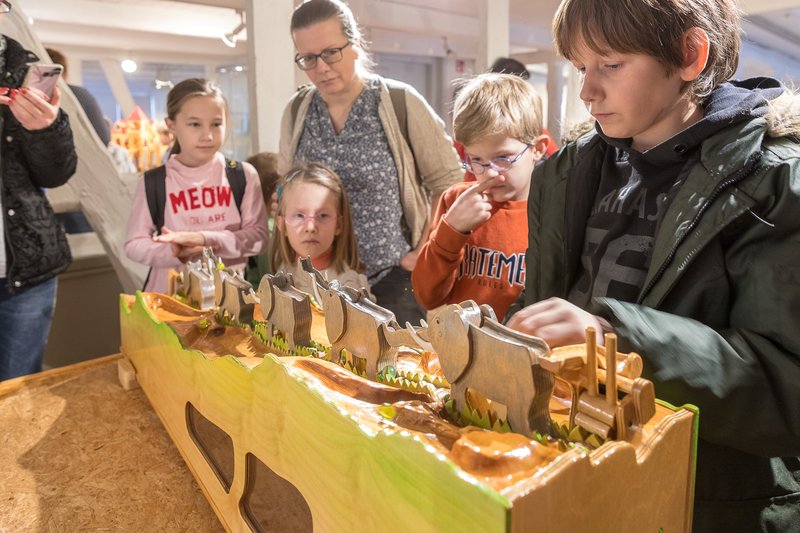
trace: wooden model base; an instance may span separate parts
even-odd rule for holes
[[[695,410],[658,403],[655,416],[640,430],[627,432],[626,440],[608,441],[593,451],[581,446],[547,446],[521,435],[458,427],[441,418],[441,405],[425,396],[365,380],[329,362],[313,358],[264,355],[235,327],[214,326],[200,340],[191,328],[214,315],[187,307],[165,296],[139,293],[121,298],[122,351],[135,367],[136,377],[224,526],[231,531],[456,531],[460,532],[551,531],[690,531],[697,421]],[[566,420],[570,407],[554,396],[552,403],[553,420]],[[321,317],[315,314],[312,335],[317,339]]]

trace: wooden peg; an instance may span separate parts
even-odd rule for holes
[[[617,393],[616,357],[617,353],[617,336],[613,333],[605,333],[606,360],[606,402],[610,405],[616,405],[618,400]]]
[[[597,367],[596,330],[591,327],[586,327],[586,356],[587,387],[589,396],[594,397],[598,396]]]

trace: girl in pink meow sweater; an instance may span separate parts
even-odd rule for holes
[[[236,205],[226,173],[225,159],[219,150],[225,138],[227,109],[226,101],[217,87],[204,79],[188,79],[177,84],[168,95],[166,124],[175,137],[175,144],[166,165],[164,223],[163,228],[155,228],[145,194],[144,179],[137,187],[128,224],[125,250],[130,259],[152,266],[144,291],[167,292],[168,269],[179,270],[185,262],[198,256],[204,247],[209,247],[231,268],[243,270],[247,257],[259,254],[265,245],[268,233],[266,212],[257,173],[251,165],[242,162],[246,181],[240,212]]]

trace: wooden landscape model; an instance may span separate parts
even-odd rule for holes
[[[303,266],[315,286],[313,296],[296,289],[291,275],[264,276],[257,290],[207,252],[200,261],[191,262],[171,281],[172,296],[150,293],[121,296],[122,349],[138,380],[225,528],[231,531],[614,531],[691,531],[697,413],[692,406],[677,408],[656,400],[652,383],[641,377],[642,361],[638,355],[617,353],[615,336],[605,335],[605,346],[597,346],[594,330],[587,330],[585,344],[551,349],[540,339],[516,332],[499,323],[491,309],[470,301],[444,307],[425,324],[400,326],[392,313],[372,303],[364,292],[329,282],[305,260]]]

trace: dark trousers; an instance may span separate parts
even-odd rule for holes
[[[414,295],[411,283],[411,272],[404,269],[399,266],[394,266],[389,273],[377,283],[371,286],[370,290],[376,299],[376,304],[393,312],[398,322],[402,327],[408,321],[413,325],[419,325],[421,320],[425,318],[426,313],[417,301]]]

